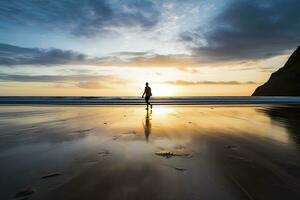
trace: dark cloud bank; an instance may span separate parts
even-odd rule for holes
[[[80,0],[76,1],[62,0],[12,0],[8,1],[0,1],[0,20],[8,23],[34,27],[41,27],[52,29],[57,29],[70,32],[74,35],[81,36],[90,36],[99,33],[106,32],[113,27],[140,27],[143,29],[147,29],[152,27],[159,21],[160,11],[154,2],[146,0],[135,1],[135,0],[124,1],[116,0]]]
[[[186,33],[182,34],[181,39],[188,44],[196,55],[214,60],[259,59],[287,53],[287,52],[296,48],[300,43],[300,0],[231,0],[226,6],[215,18],[208,23],[206,27],[198,27]]]
[[[203,27],[196,27],[192,30],[181,34],[181,41],[191,49],[193,55],[160,55],[147,52],[118,52],[114,55],[106,57],[90,58],[86,55],[78,52],[56,49],[24,48],[0,43],[0,65],[12,66],[17,65],[43,65],[78,64],[116,66],[171,66],[180,67],[200,65],[207,62],[246,60],[260,59],[288,53],[300,44],[300,17],[298,13],[300,9],[300,0],[231,0],[225,7],[219,10],[217,15]],[[70,1],[64,0],[22,1],[13,0],[9,1],[0,1],[0,20],[8,23],[29,26],[47,26],[51,28],[70,31],[73,35],[88,36],[105,32],[111,27],[139,27],[146,29],[153,27],[159,22],[162,10],[159,3],[155,1],[142,0],[138,1],[134,0],[121,1],[113,0],[97,0]]]

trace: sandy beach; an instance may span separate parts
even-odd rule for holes
[[[152,112],[147,112],[143,106],[42,106],[4,106],[0,106],[0,189],[1,199],[142,199],[254,199],[300,199],[300,109],[296,106],[248,105],[214,106],[155,106]]]

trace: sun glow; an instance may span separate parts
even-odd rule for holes
[[[163,84],[154,84],[150,87],[152,88],[152,92],[153,96],[172,96],[176,94],[176,87],[174,86]]]

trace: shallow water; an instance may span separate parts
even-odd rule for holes
[[[0,106],[0,189],[1,199],[12,199],[19,191],[30,189],[34,193],[26,195],[31,199],[185,199],[285,199],[300,199],[300,107],[293,106],[157,106],[149,113],[141,106]],[[159,152],[171,152],[171,156],[162,156]]]

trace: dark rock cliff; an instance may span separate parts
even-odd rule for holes
[[[292,54],[284,66],[275,72],[271,74],[271,76],[267,82],[256,89],[252,95],[253,96],[300,96],[300,45],[295,52]]]

